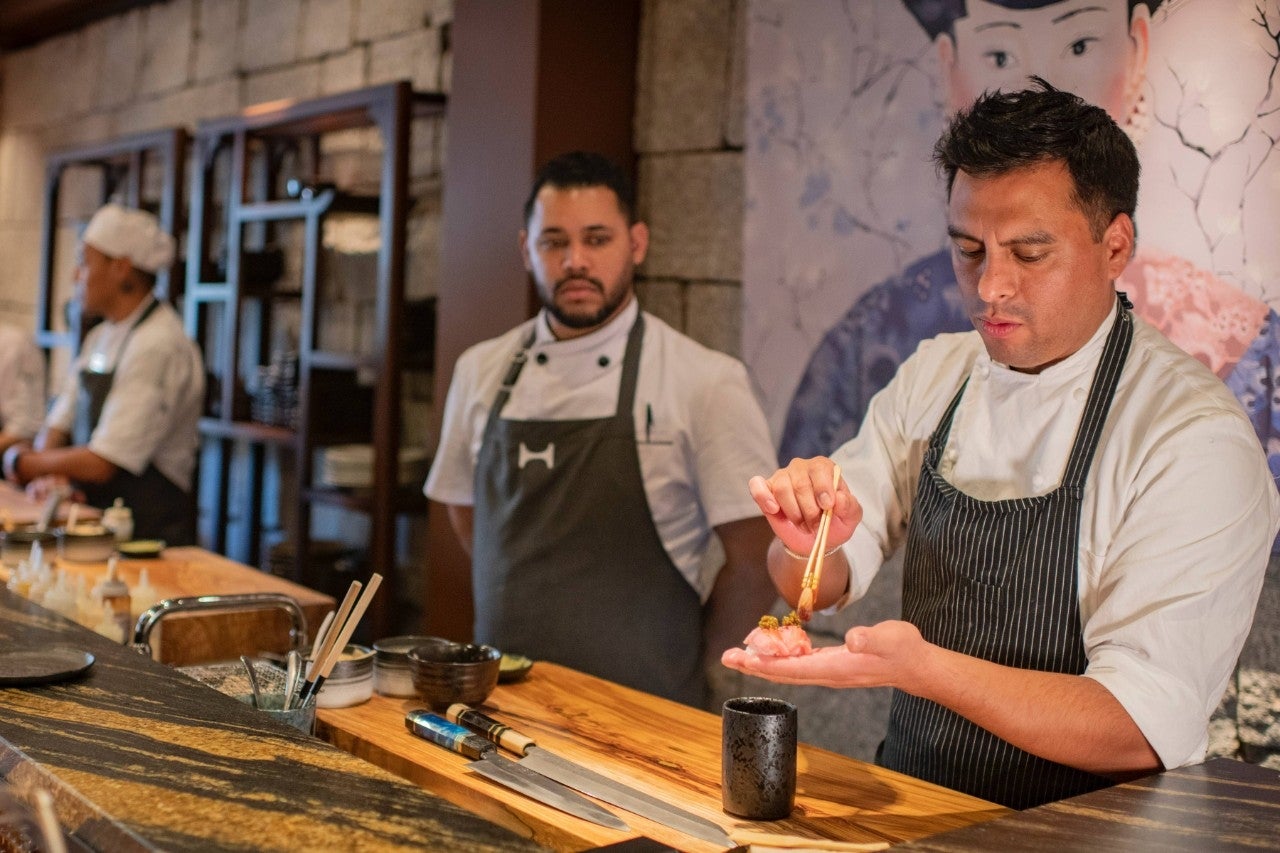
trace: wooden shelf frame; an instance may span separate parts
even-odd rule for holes
[[[341,505],[370,515],[369,568],[382,574],[384,589],[368,616],[374,636],[385,634],[391,623],[387,606],[397,589],[395,527],[397,514],[421,509],[403,498],[397,482],[401,438],[402,310],[404,305],[411,125],[416,117],[442,115],[447,101],[443,94],[414,92],[406,80],[302,102],[279,102],[250,108],[235,116],[200,123],[194,139],[185,320],[189,334],[201,342],[216,334],[220,381],[215,411],[202,421],[203,437],[216,445],[215,495],[208,526],[213,550],[227,553],[228,502],[235,445],[248,447],[249,506],[243,506],[248,527],[247,555],[228,555],[256,565],[262,557],[263,534],[262,515],[265,451],[269,446],[288,448],[294,453],[294,581],[309,583],[312,505]],[[242,272],[245,228],[288,221],[301,223],[303,231],[301,284],[298,346],[298,426],[293,430],[245,422],[235,381],[242,362],[242,310],[248,296]],[[368,353],[341,353],[319,347],[319,273],[323,218],[336,210],[374,211],[381,223],[374,289],[374,334]],[[323,371],[355,371],[374,367],[372,424],[367,439],[374,448],[372,488],[357,498],[314,487],[314,450],[336,439],[332,431],[317,428],[317,375]],[[270,187],[278,176],[269,169],[255,169],[251,158],[275,146],[308,145],[315,166],[322,134],[358,128],[375,128],[383,138],[379,195],[375,200],[325,188],[308,199],[270,199]],[[230,147],[230,177],[220,224],[212,222],[215,158]],[[209,244],[216,224],[225,234],[225,282],[209,281]],[[210,305],[220,305],[219,328],[206,328]],[[257,359],[267,350],[268,321],[259,330]]]

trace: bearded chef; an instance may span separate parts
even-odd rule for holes
[[[537,316],[499,337],[475,344],[457,361],[445,408],[441,441],[424,491],[445,506],[457,537],[471,557],[477,640],[558,663],[676,700],[701,706],[708,688],[703,658],[742,637],[776,598],[763,567],[771,534],[743,487],[756,466],[774,461],[767,426],[741,362],[693,341],[639,307],[634,290],[634,269],[646,256],[649,229],[635,217],[635,195],[628,178],[616,164],[593,152],[569,152],[549,161],[537,175],[526,203],[520,245],[544,308]],[[721,545],[723,557],[716,560],[712,539]]]

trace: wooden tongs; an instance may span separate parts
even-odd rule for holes
[[[796,609],[796,614],[801,621],[806,622],[812,617],[814,601],[819,583],[825,555],[831,517],[835,506],[835,496],[834,492],[838,492],[841,476],[840,466],[834,464],[832,506],[822,512],[817,534],[807,561],[801,584],[801,593]]]

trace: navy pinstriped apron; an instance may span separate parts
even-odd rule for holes
[[[615,414],[601,419],[511,421],[500,416],[533,342],[531,334],[515,357],[488,416],[476,469],[472,572],[477,640],[510,652],[548,660],[698,707],[704,699],[701,600],[668,556],[651,516],[639,463],[633,411],[644,323],[640,313],[628,335]]]
[[[904,567],[903,618],[919,628],[925,640],[954,651],[1011,667],[1080,675],[1087,666],[1078,601],[1078,547],[1081,507],[1087,475],[1132,339],[1132,316],[1121,304],[1095,374],[1061,485],[1043,496],[983,502],[958,491],[936,469],[965,386],[955,396],[931,438],[923,462],[909,528]],[[889,725],[879,758],[883,766],[1019,810],[1112,785],[1107,779],[1031,755],[934,702],[894,690]]]

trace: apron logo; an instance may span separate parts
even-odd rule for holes
[[[534,452],[528,449],[525,444],[521,442],[518,449],[518,460],[517,464],[519,469],[523,470],[529,462],[536,461],[542,461],[549,470],[554,468],[554,457],[555,447],[554,442],[548,444],[545,449],[539,452]]]

